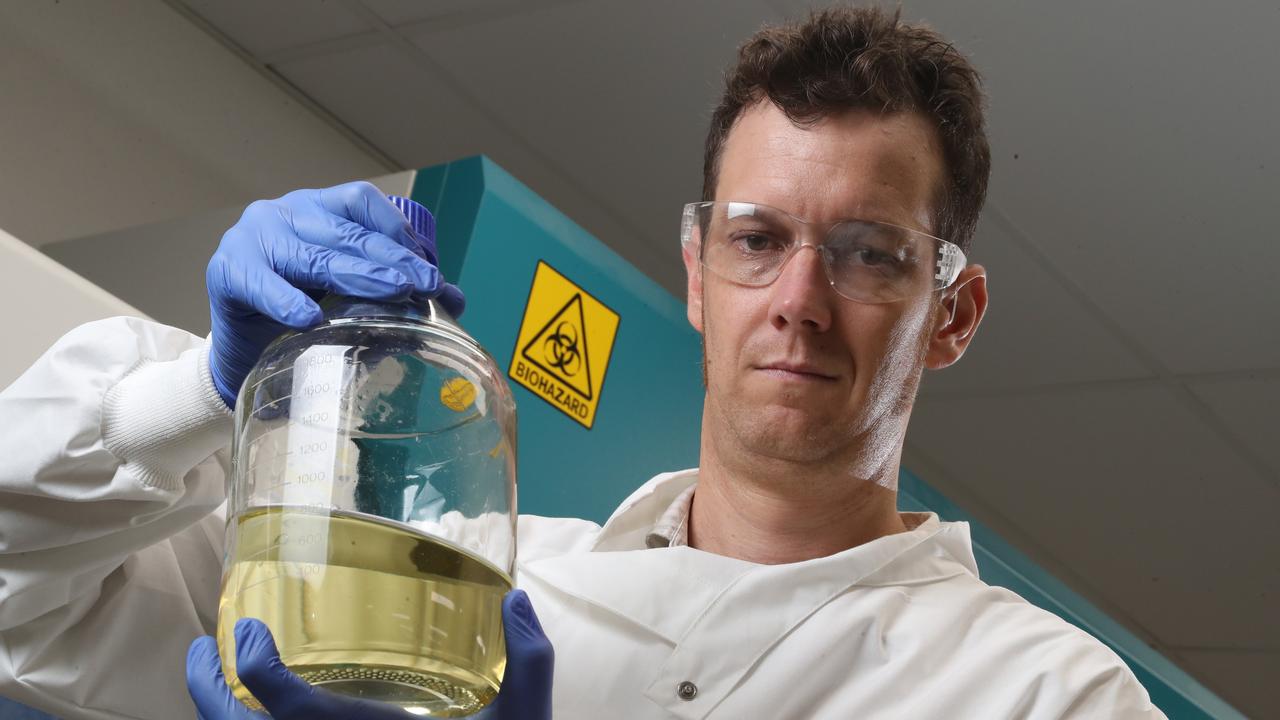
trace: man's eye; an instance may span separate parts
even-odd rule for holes
[[[861,247],[855,249],[853,253],[855,260],[860,264],[870,266],[891,265],[895,265],[899,264],[899,259],[893,255],[868,247]]]
[[[740,248],[753,253],[760,253],[771,249],[774,244],[773,240],[768,236],[757,234],[745,234],[739,236],[736,240]]]

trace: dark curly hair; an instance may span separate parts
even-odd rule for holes
[[[935,203],[934,232],[968,252],[985,197],[990,169],[990,151],[985,131],[980,75],[965,57],[933,30],[901,23],[899,13],[878,8],[836,7],[811,14],[807,20],[761,29],[740,46],[736,64],[727,71],[724,94],[714,112],[705,144],[703,200],[714,200],[721,153],[730,130],[742,113],[767,98],[800,128],[849,109],[867,109],[882,113],[917,112],[932,121],[940,136],[946,174],[945,186],[939,188]]]

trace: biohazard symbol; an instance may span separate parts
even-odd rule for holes
[[[564,374],[571,377],[577,374],[582,367],[581,356],[578,345],[578,334],[574,326],[567,322],[563,322],[558,325],[554,334],[547,336],[543,349],[544,357],[548,357],[552,367],[562,370]]]
[[[537,367],[554,376],[587,401],[593,400],[590,363],[587,352],[587,345],[582,339],[587,335],[581,293],[575,293],[571,298],[521,350],[522,356]]]

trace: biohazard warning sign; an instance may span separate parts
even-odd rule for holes
[[[535,273],[509,368],[510,377],[588,429],[593,425],[620,320],[619,315],[547,264],[539,260]]]

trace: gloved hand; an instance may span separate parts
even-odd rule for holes
[[[264,624],[254,619],[241,619],[235,626],[237,672],[245,685],[271,714],[250,711],[233,696],[224,680],[215,639],[206,635],[193,641],[187,656],[187,684],[200,720],[346,720],[406,720],[417,717],[395,706],[342,696],[313,687],[294,675],[282,664],[272,636]],[[502,609],[507,651],[507,664],[501,689],[494,702],[474,717],[486,720],[550,720],[554,652],[524,591],[514,589],[505,596]]]
[[[434,239],[416,236],[405,216],[372,183],[355,182],[320,190],[297,190],[277,199],[249,204],[239,221],[225,233],[206,270],[212,322],[210,368],[215,388],[229,407],[233,406],[242,382],[266,346],[288,328],[301,330],[318,324],[324,317],[316,302],[326,291],[375,300],[404,300],[414,293],[437,298],[446,311],[457,317],[465,306],[461,291],[440,279]]]

